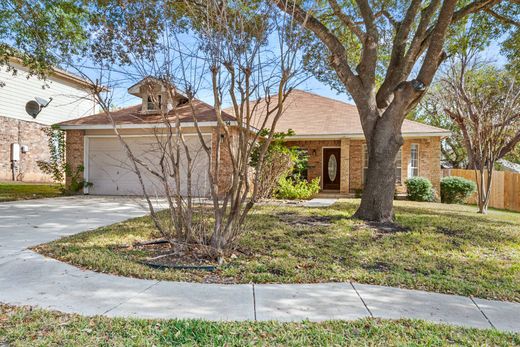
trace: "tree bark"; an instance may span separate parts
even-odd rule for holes
[[[367,137],[367,145],[369,157],[367,176],[364,183],[364,188],[360,205],[354,216],[356,218],[384,223],[393,221],[393,202],[395,191],[395,162],[396,156],[403,143],[401,132],[401,123],[394,120],[396,119],[387,113],[384,117],[379,118],[376,122],[371,136]]]

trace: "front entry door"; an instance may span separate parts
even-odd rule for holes
[[[340,158],[340,148],[323,148],[323,173],[322,177],[323,183],[323,189],[330,190],[340,190],[340,167],[341,163]]]

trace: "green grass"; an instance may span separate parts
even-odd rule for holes
[[[249,218],[246,232],[240,240],[236,259],[231,259],[215,273],[219,278],[238,283],[300,283],[352,281],[485,298],[520,302],[520,213],[491,210],[488,215],[479,215],[472,206],[396,201],[396,221],[411,230],[405,232],[383,233],[366,226],[363,222],[350,218],[358,204],[359,200],[345,200],[328,208],[257,206]],[[207,281],[210,275],[205,271],[156,270],[137,263],[149,255],[145,251],[117,247],[153,237],[154,230],[149,217],[143,217],[69,237],[41,246],[39,252],[78,266],[102,272],[142,278],[187,281]],[[293,222],[310,216],[321,216],[331,219],[331,226],[301,226]],[[292,213],[292,221],[281,221],[279,213]]]
[[[29,308],[0,305],[0,344],[7,343],[11,346],[175,346],[179,345],[200,346],[263,346],[267,345],[284,346],[338,346],[342,345],[357,346],[415,346],[419,345],[438,346],[450,345],[465,346],[485,345],[490,346],[508,346],[520,344],[520,334],[502,333],[495,330],[482,330],[453,327],[414,320],[395,320],[365,319],[349,322],[343,321],[289,323],[265,322],[213,322],[198,320],[154,320],[120,319],[101,317],[87,317]]]
[[[62,195],[59,184],[42,184],[19,182],[0,182],[0,202],[43,198],[47,198],[56,197]]]

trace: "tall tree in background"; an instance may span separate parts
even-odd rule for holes
[[[354,216],[362,219],[385,222],[393,220],[393,200],[395,188],[395,158],[403,142],[401,127],[406,116],[418,103],[431,83],[438,68],[445,58],[449,38],[468,20],[479,21],[491,27],[498,21],[514,25],[516,19],[510,20],[508,16],[518,16],[518,8],[513,1],[484,0],[466,1],[447,0],[375,1],[362,0],[348,1],[308,1],[274,0],[280,9],[293,18],[309,31],[311,39],[316,39],[312,56],[317,57],[323,56],[321,52],[325,51],[327,60],[317,62],[311,57],[312,67],[317,77],[330,82],[336,89],[347,91],[352,97],[358,109],[369,153],[369,167],[360,207]],[[487,28],[483,24],[482,32]]]
[[[450,117],[460,130],[471,168],[475,170],[477,178],[479,213],[487,213],[491,189],[492,176],[496,161],[502,158],[515,149],[520,142],[520,87],[513,74],[506,70],[501,70],[491,65],[480,63],[477,56],[472,52],[460,54],[450,60],[450,64],[445,73],[441,78],[436,93],[431,96],[437,101],[437,107]]]
[[[463,141],[464,141],[458,125],[450,118],[439,104],[437,96],[440,86],[434,84],[430,89],[427,95],[423,98],[416,111],[409,115],[409,118],[430,125],[446,129],[451,131],[451,135],[446,137],[441,140],[441,161],[442,165],[452,168],[466,168],[470,165],[468,162],[468,158]]]
[[[48,73],[52,66],[58,66],[64,56],[78,54],[86,43],[87,33],[84,27],[89,18],[83,1],[69,0],[33,0],[29,1],[11,0],[2,0],[0,4],[0,66],[5,65],[15,73],[10,63],[12,58],[18,58],[23,65],[28,67],[31,73],[43,77]]]

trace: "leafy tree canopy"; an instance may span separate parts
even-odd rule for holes
[[[518,18],[520,14],[519,6],[513,2],[504,1],[494,5],[491,9],[474,13],[454,22],[451,27],[445,43],[445,51],[450,55],[467,50],[470,47],[479,47],[482,51],[492,42],[507,37],[503,42],[503,53],[520,68],[520,46],[517,27],[520,23]],[[338,38],[346,48],[351,69],[355,70],[362,60],[362,42],[353,27],[363,23],[363,18],[354,0],[336,1],[321,1],[300,1],[301,6],[309,11],[326,26],[328,30]],[[398,27],[404,20],[411,1],[389,0],[391,1],[380,0],[371,2],[376,19],[376,23],[379,34],[376,83],[379,87],[384,79],[390,63],[394,40]],[[306,70],[310,72],[321,82],[328,85],[339,93],[345,93],[347,90],[330,64],[331,56],[323,41],[310,33],[307,38],[307,49],[304,56]],[[346,26],[339,11],[352,18],[352,27]],[[458,1],[457,12],[465,9],[472,1]],[[421,3],[421,9],[424,13],[430,2],[417,1]],[[413,24],[412,30],[418,30],[419,22]],[[406,43],[408,47],[411,43],[409,39]],[[432,16],[439,15],[435,12]]]
[[[29,67],[32,73],[44,76],[50,67],[58,65],[62,56],[78,54],[88,37],[85,29],[89,19],[89,15],[83,1],[75,0],[35,0],[27,1],[5,0],[0,2],[0,65],[8,65],[12,57],[18,57],[25,66]]]

